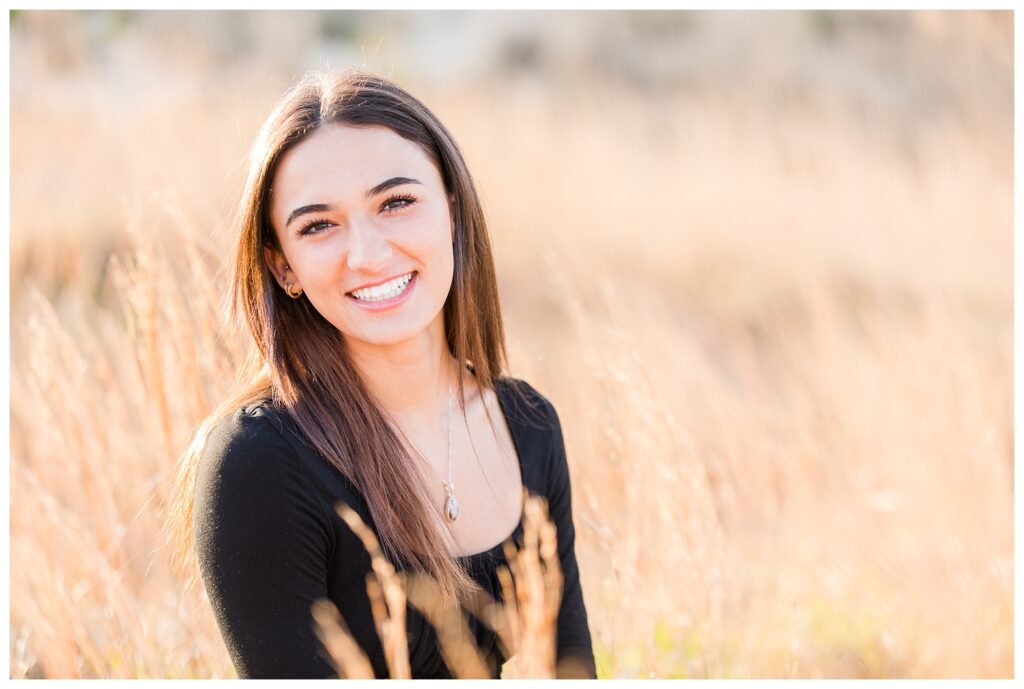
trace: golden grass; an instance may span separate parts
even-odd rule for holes
[[[769,115],[745,104],[681,100],[664,106],[674,125],[650,143],[651,120],[640,105],[620,104],[612,112],[477,93],[424,95],[460,141],[482,190],[493,236],[514,372],[551,397],[562,419],[573,483],[578,555],[600,677],[1010,677],[1013,666],[1012,184],[1009,143],[957,122],[935,125],[912,156],[894,149],[840,113],[808,107]],[[22,98],[12,102],[11,675],[17,677],[229,677],[234,675],[205,598],[184,594],[154,546],[164,513],[168,475],[197,422],[225,392],[245,353],[243,334],[221,323],[223,232],[244,148],[280,85],[240,75],[238,83],[206,100],[182,98],[155,123],[160,135],[148,138],[144,113],[159,110],[157,99],[126,107],[97,96],[89,109]],[[544,616],[491,611],[509,643],[527,645]],[[403,672],[397,629],[388,644],[393,672]],[[377,604],[394,616],[400,598],[383,587]],[[344,629],[328,609],[318,611],[320,623]],[[53,215],[42,225],[35,211],[49,207]],[[516,666],[517,677],[541,672]]]
[[[349,506],[341,505],[337,511],[348,526],[360,538],[371,557],[373,571],[367,577],[367,588],[378,636],[381,640],[390,677],[394,679],[411,679],[411,674],[405,628],[406,595],[404,587],[399,580],[391,563],[384,558],[375,535]]]
[[[503,544],[508,565],[500,565],[498,571],[503,590],[501,603],[482,591],[467,604],[470,612],[497,634],[500,645],[508,661],[503,667],[502,679],[551,679],[556,677],[556,640],[557,612],[561,601],[562,583],[555,526],[548,518],[546,500],[523,491],[523,547],[518,549],[511,541]],[[379,637],[382,641],[390,679],[410,679],[408,644],[405,634],[406,602],[418,608],[436,631],[440,649],[446,664],[456,679],[488,679],[490,675],[483,657],[473,641],[463,611],[453,606],[446,606],[435,582],[425,575],[397,573],[381,552],[376,536],[350,507],[342,504],[337,507],[340,516],[361,540],[371,557],[372,571],[367,577],[367,588]],[[319,636],[329,651],[341,678],[373,678],[369,662],[330,601],[319,601],[315,610]]]

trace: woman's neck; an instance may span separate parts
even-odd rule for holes
[[[447,417],[447,408],[444,404],[450,381],[453,391],[457,383],[456,364],[445,342],[443,322],[439,317],[419,335],[401,342],[385,346],[353,341],[346,342],[348,351],[361,377],[372,395],[393,418],[431,425],[442,416]]]

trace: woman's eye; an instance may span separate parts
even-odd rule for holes
[[[402,208],[410,206],[417,201],[414,197],[406,195],[396,195],[387,199],[382,206],[382,210],[388,212],[398,210]]]
[[[322,219],[316,219],[303,226],[299,233],[300,236],[305,236],[319,233],[331,225],[329,221]]]

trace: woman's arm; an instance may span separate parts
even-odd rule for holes
[[[560,421],[553,405],[547,402],[549,416],[554,426],[552,452],[549,466],[548,491],[549,514],[557,529],[558,551],[564,580],[562,600],[558,618],[557,637],[557,678],[596,678],[596,673],[591,638],[574,549],[575,531],[572,516],[571,485]]]
[[[264,419],[242,410],[225,420],[212,431],[203,453],[197,479],[193,520],[197,555],[202,577],[227,650],[240,678],[329,678],[337,675],[324,657],[313,627],[311,607],[315,600],[327,597],[327,565],[334,543],[324,507],[300,470],[301,466],[287,441]]]

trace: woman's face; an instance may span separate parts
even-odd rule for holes
[[[454,230],[448,197],[438,169],[419,146],[383,126],[356,127],[332,123],[318,130],[289,151],[281,160],[272,183],[270,217],[283,254],[268,246],[263,249],[266,262],[280,284],[300,286],[314,307],[348,339],[376,345],[392,345],[420,335],[432,324],[442,323],[442,309],[452,284],[454,267],[453,248]]]

